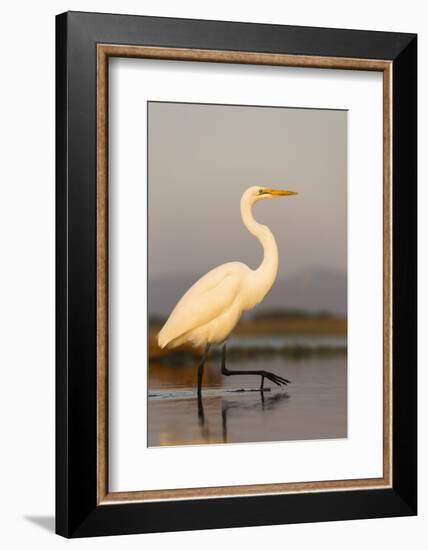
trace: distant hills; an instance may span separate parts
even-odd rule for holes
[[[254,312],[260,314],[264,311],[297,310],[305,311],[309,313],[320,312],[326,312],[338,315],[346,315],[347,309],[347,277],[345,273],[336,270],[314,269],[295,274],[283,279],[278,279],[262,303],[255,308]],[[167,316],[185,291],[198,279],[200,275],[184,274],[186,275],[166,276],[149,280],[149,316],[163,318]]]

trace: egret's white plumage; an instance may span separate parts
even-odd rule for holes
[[[203,276],[184,294],[175,307],[158,335],[158,343],[161,348],[172,348],[188,342],[196,347],[208,344],[223,342],[230,334],[244,311],[252,308],[262,300],[275,282],[278,270],[278,250],[274,236],[268,227],[258,223],[252,216],[252,206],[256,201],[277,196],[292,195],[296,193],[289,191],[282,191],[257,187],[250,187],[244,193],[241,199],[241,214],[244,225],[261,243],[264,253],[262,264],[255,270],[240,262],[232,262],[216,267]]]

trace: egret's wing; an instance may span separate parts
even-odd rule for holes
[[[189,331],[202,326],[219,316],[232,305],[238,293],[242,281],[243,273],[239,263],[231,263],[212,270],[196,282],[183,296],[177,304],[158,336],[158,344],[163,348],[170,342]]]

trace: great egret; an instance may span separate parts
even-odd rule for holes
[[[257,201],[284,196],[296,195],[297,192],[252,186],[243,193],[240,204],[242,221],[249,232],[257,238],[263,247],[264,255],[260,265],[255,271],[242,262],[229,262],[213,269],[198,280],[180,299],[158,335],[158,345],[162,348],[172,348],[188,342],[195,347],[206,346],[198,368],[198,394],[201,393],[203,370],[211,344],[223,343],[221,371],[225,376],[251,374],[261,376],[260,390],[263,391],[265,378],[279,385],[287,385],[289,380],[267,371],[230,370],[226,368],[226,340],[236,325],[244,311],[251,309],[263,300],[275,281],[278,270],[278,249],[274,236],[268,227],[257,222],[252,215],[252,207]]]

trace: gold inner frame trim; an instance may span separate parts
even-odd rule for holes
[[[392,388],[392,75],[393,65],[391,61],[348,58],[195,49],[98,44],[97,49],[97,504],[106,505],[111,503],[214,498],[305,492],[385,488],[392,486],[392,421],[393,417]],[[227,63],[374,71],[383,72],[383,476],[378,478],[263,484],[233,486],[120,492],[109,492],[108,485],[108,61],[109,57],[121,57]]]

